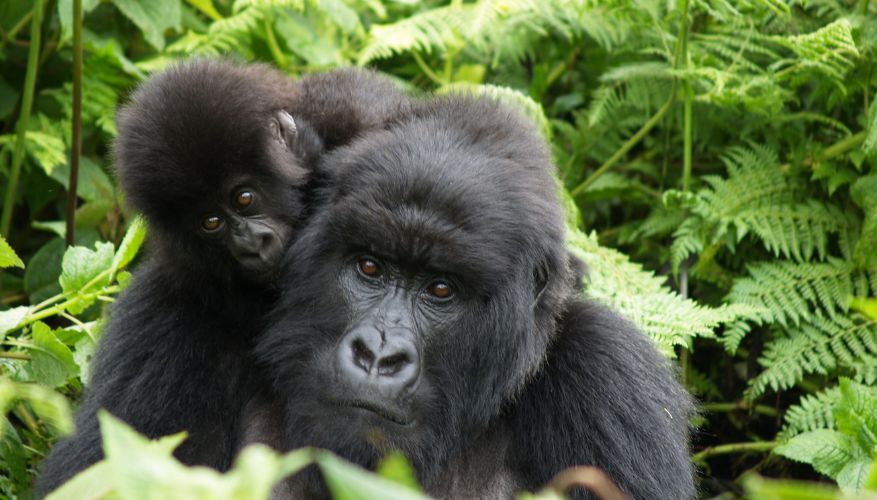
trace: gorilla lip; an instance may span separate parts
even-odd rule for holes
[[[380,417],[385,420],[401,426],[410,426],[414,422],[405,418],[398,412],[376,404],[361,400],[351,400],[353,401],[334,402],[333,405],[341,407],[352,408],[367,411]]]

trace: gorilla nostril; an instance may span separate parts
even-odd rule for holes
[[[358,338],[352,342],[353,360],[355,365],[356,365],[367,373],[370,373],[375,360],[375,354],[368,348],[363,340]]]
[[[407,353],[402,352],[380,359],[378,363],[378,374],[382,376],[392,376],[396,374],[410,363]]]

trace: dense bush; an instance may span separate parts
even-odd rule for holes
[[[81,108],[73,103],[77,48],[73,0],[11,0],[0,3],[0,265],[0,496],[27,497],[36,466],[56,437],[71,428],[69,413],[82,392],[107,305],[123,287],[147,229],[125,209],[111,172],[108,148],[115,134],[114,110],[138,82],[181,57],[219,54],[270,62],[293,75],[345,65],[370,65],[394,76],[413,92],[446,92],[462,86],[519,105],[537,121],[552,144],[560,182],[568,195],[570,247],[590,265],[587,293],[620,309],[648,332],[668,355],[677,357],[685,383],[703,404],[693,447],[704,493],[793,498],[805,490],[813,498],[836,498],[837,490],[788,481],[775,483],[755,475],[835,482],[848,493],[877,485],[877,212],[877,5],[867,0],[635,0],[481,0],[477,1],[347,0],[83,0]],[[72,486],[80,497],[136,491],[126,481],[133,465],[150,463],[163,474],[149,478],[156,494],[168,485],[198,484],[208,489],[174,491],[258,498],[278,475],[314,461],[339,480],[339,499],[375,492],[411,494],[352,470],[329,456],[307,451],[281,459],[264,449],[253,450],[228,477],[181,467],[168,457],[176,438],[151,444],[105,418],[109,459]],[[67,235],[68,202],[72,158],[79,160],[73,232]],[[393,458],[384,475],[407,481],[404,463]],[[74,115],[81,111],[81,127],[74,127]],[[73,138],[81,133],[81,155]]]

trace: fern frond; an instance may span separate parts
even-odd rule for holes
[[[806,187],[798,178],[788,175],[781,169],[775,151],[763,146],[754,145],[750,148],[735,147],[728,150],[724,158],[729,177],[707,176],[702,177],[709,187],[698,192],[699,202],[694,204],[692,210],[702,227],[695,231],[695,227],[680,228],[679,238],[687,238],[696,231],[705,236],[704,244],[723,243],[728,235],[737,243],[751,232],[774,254],[799,261],[809,261],[815,254],[820,259],[826,259],[829,235],[848,233],[855,225],[848,215],[834,205],[806,198]],[[692,247],[690,242],[684,247]]]
[[[572,253],[583,260],[588,267],[586,294],[614,308],[630,319],[655,340],[660,349],[671,356],[675,345],[689,345],[693,337],[713,337],[715,328],[722,324],[727,324],[753,313],[747,305],[728,305],[715,308],[704,306],[678,295],[664,285],[664,278],[647,271],[616,250],[600,246],[595,234],[588,235],[571,228],[568,237],[568,247]]]
[[[748,266],[749,276],[736,280],[727,297],[729,303],[762,306],[763,315],[759,319],[764,322],[777,323],[785,327],[798,326],[802,323],[825,317],[833,319],[848,312],[851,298],[855,296],[867,296],[877,293],[877,289],[871,285],[877,284],[877,271],[857,271],[850,262],[831,258],[826,263],[796,263],[785,261],[764,262]]]
[[[781,36],[771,37],[777,42],[784,45],[798,56],[798,60],[788,61],[781,61],[774,66],[778,67],[789,64],[783,71],[791,72],[806,69],[815,69],[825,74],[835,80],[841,83],[846,72],[852,68],[859,55],[852,33],[852,26],[847,18],[841,18],[812,33],[802,35],[785,37]]]
[[[784,417],[784,426],[777,436],[778,440],[785,441],[798,434],[819,429],[834,429],[835,425],[832,410],[837,407],[841,397],[839,387],[835,386],[811,395],[804,395],[797,404],[789,407]]]
[[[763,356],[758,360],[765,370],[752,380],[744,395],[750,400],[765,392],[767,388],[778,390],[790,388],[806,375],[815,373],[828,375],[841,366],[854,369],[859,364],[869,365],[877,364],[877,321],[869,320],[858,315],[853,315],[849,317],[839,316],[833,319],[814,317],[812,322],[802,323],[800,327],[790,330],[786,336],[774,340],[766,344]]]
[[[358,62],[362,66],[374,60],[412,51],[430,53],[434,51],[445,52],[449,49],[464,46],[482,55],[493,51],[508,59],[519,56],[531,43],[524,44],[520,41],[552,34],[569,39],[586,35],[605,48],[610,48],[622,42],[639,23],[638,18],[645,19],[644,12],[624,2],[613,3],[575,0],[480,0],[470,4],[455,4],[426,11],[390,24],[371,26],[369,41],[360,54]]]
[[[189,32],[167,48],[168,52],[175,53],[205,55],[217,55],[237,51],[247,53],[250,40],[254,34],[262,36],[266,16],[275,9],[288,8],[299,11],[305,9],[304,0],[236,0],[232,9],[232,15],[213,22],[206,33]]]

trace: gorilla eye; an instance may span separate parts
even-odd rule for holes
[[[449,298],[452,294],[451,286],[445,281],[441,280],[436,280],[430,284],[427,288],[427,292],[432,296],[439,299],[445,299]]]
[[[202,228],[206,231],[211,232],[217,230],[222,224],[222,219],[217,216],[207,216],[202,219],[201,224]]]
[[[239,207],[244,208],[250,206],[253,202],[255,196],[253,192],[247,190],[243,190],[238,193],[235,198],[235,202]]]
[[[381,272],[379,267],[376,261],[370,258],[365,257],[360,259],[357,264],[359,271],[364,275],[371,278],[376,278],[380,276]]]

